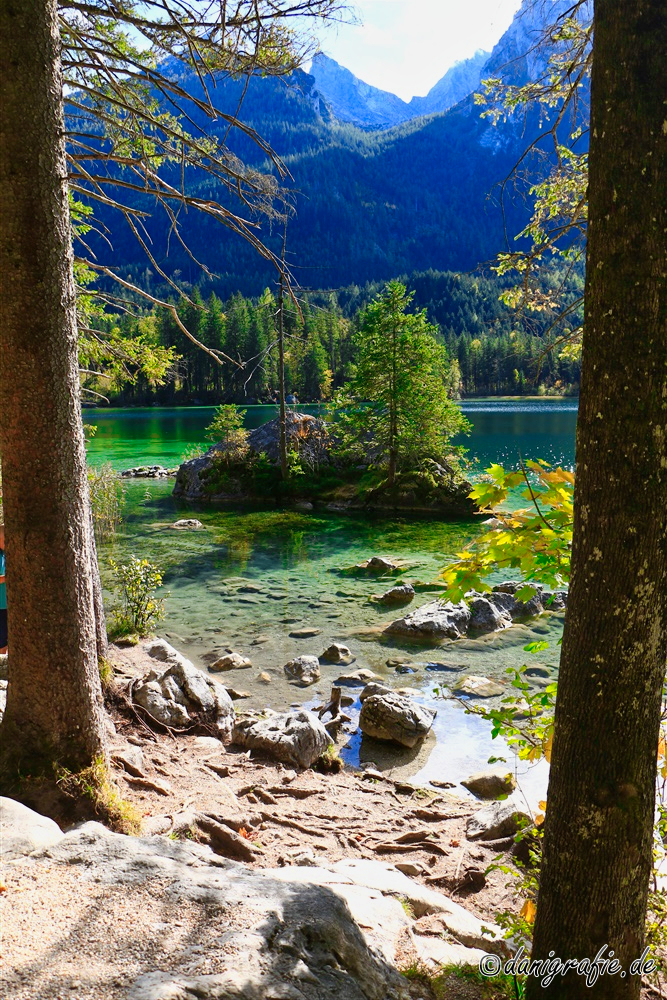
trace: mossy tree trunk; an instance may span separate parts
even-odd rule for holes
[[[0,760],[5,774],[29,773],[56,761],[76,771],[104,752],[103,708],[97,660],[92,557],[83,432],[79,399],[76,319],[65,156],[60,44],[55,0],[4,0],[0,5],[0,262],[4,282],[0,299],[0,435],[7,544],[7,584],[10,668],[7,708],[0,732]]]
[[[642,954],[652,846],[656,768],[662,691],[667,653],[667,275],[667,12],[663,0],[595,0],[595,29],[591,105],[588,250],[581,394],[577,429],[577,468],[571,585],[563,641],[533,958],[592,959],[605,944],[623,964],[627,975],[602,976],[593,987],[573,972],[546,989],[530,979],[527,996],[595,1000],[630,1000],[639,996],[639,980],[626,970]]]

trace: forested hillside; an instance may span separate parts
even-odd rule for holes
[[[305,288],[334,288],[427,269],[465,271],[493,258],[505,244],[504,223],[509,233],[518,232],[528,216],[521,199],[506,198],[504,219],[499,204],[499,184],[513,168],[522,145],[521,135],[513,126],[494,128],[484,121],[470,99],[446,114],[417,119],[389,131],[367,132],[332,118],[310,75],[297,71],[287,83],[277,79],[252,78],[243,103],[243,117],[283,157],[291,173],[297,211],[288,229],[288,257],[298,283]],[[233,234],[209,218],[179,219],[182,234],[195,257],[205,262],[214,274],[202,293],[258,295],[276,277],[272,268]],[[202,271],[173,236],[169,239],[169,221],[158,212],[145,221],[153,255],[162,269],[191,285],[202,281]],[[150,288],[160,284],[135,236],[118,219],[96,207],[96,213],[112,232],[113,265]],[[266,166],[263,152],[249,138],[232,133],[229,141],[237,155]],[[236,108],[243,92],[239,81],[220,81],[215,99],[222,108]],[[225,196],[211,178],[192,175],[190,193],[223,201]],[[275,250],[279,245],[279,237],[265,221],[257,231]],[[107,244],[101,239],[92,245],[106,261],[111,256]],[[207,127],[223,132],[227,126],[222,120]],[[173,182],[180,181],[180,168],[173,167]],[[198,83],[190,78],[186,86],[196,91]]]
[[[108,319],[108,326],[119,339],[142,337],[157,345],[174,346],[181,358],[165,386],[151,387],[144,377],[111,393],[112,401],[123,404],[253,402],[272,402],[278,391],[276,336],[276,301],[269,288],[254,300],[235,293],[224,302],[212,292],[204,303],[197,288],[191,305],[183,301],[177,310],[183,323],[202,343],[244,363],[244,367],[220,366],[187,339],[167,310],[157,310],[139,319],[128,316]],[[578,391],[579,363],[545,352],[541,335],[551,321],[550,315],[519,316],[500,301],[501,280],[429,270],[400,278],[414,294],[411,310],[425,309],[429,320],[438,328],[438,339],[446,346],[449,358],[459,364],[459,392],[466,395],[568,393]],[[352,339],[366,307],[382,292],[382,282],[348,286],[336,292],[318,292],[303,296],[300,315],[293,306],[286,311],[286,391],[305,403],[326,400],[344,383],[356,358]],[[580,282],[572,280],[564,299],[575,298]],[[108,394],[110,389],[91,380],[90,387]]]

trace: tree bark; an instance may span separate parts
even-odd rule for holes
[[[4,780],[18,769],[31,774],[56,762],[77,771],[104,752],[103,706],[97,660],[90,529],[85,456],[78,383],[76,318],[64,142],[64,121],[57,12],[55,0],[1,0],[0,9],[0,253],[4,284],[0,301],[0,431],[7,544],[8,627],[11,656],[7,707],[0,731],[0,761]]]
[[[591,987],[573,971],[545,990],[537,979],[528,980],[527,997],[622,1000],[639,997],[639,978],[629,974],[628,965],[642,954],[652,846],[656,768],[662,688],[667,654],[667,117],[667,14],[663,0],[595,0],[595,29],[591,105],[588,242],[582,380],[577,432],[577,467],[571,584],[564,632],[533,958],[593,959],[604,944],[614,951],[627,975],[603,976]]]

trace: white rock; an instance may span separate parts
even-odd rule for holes
[[[160,671],[152,670],[134,685],[132,692],[133,700],[159,722],[170,727],[184,727],[198,721],[207,721],[215,726],[221,739],[226,742],[230,742],[235,718],[233,704],[224,687],[198,669],[164,640],[157,640],[146,648],[149,655],[161,663],[167,664],[166,669]]]
[[[272,715],[263,719],[245,719],[237,721],[234,731],[233,743],[250,749],[255,749],[275,759],[304,768],[310,767],[333,743],[327,731],[315,715],[305,710]]]
[[[34,811],[21,803],[7,797],[0,797],[0,856],[6,861],[29,854],[33,851],[50,847],[58,843],[64,835],[58,825],[52,820]]]

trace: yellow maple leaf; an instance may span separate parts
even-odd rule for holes
[[[526,900],[520,912],[520,916],[524,918],[528,923],[533,924],[535,920],[536,912],[536,904],[531,900]]]

